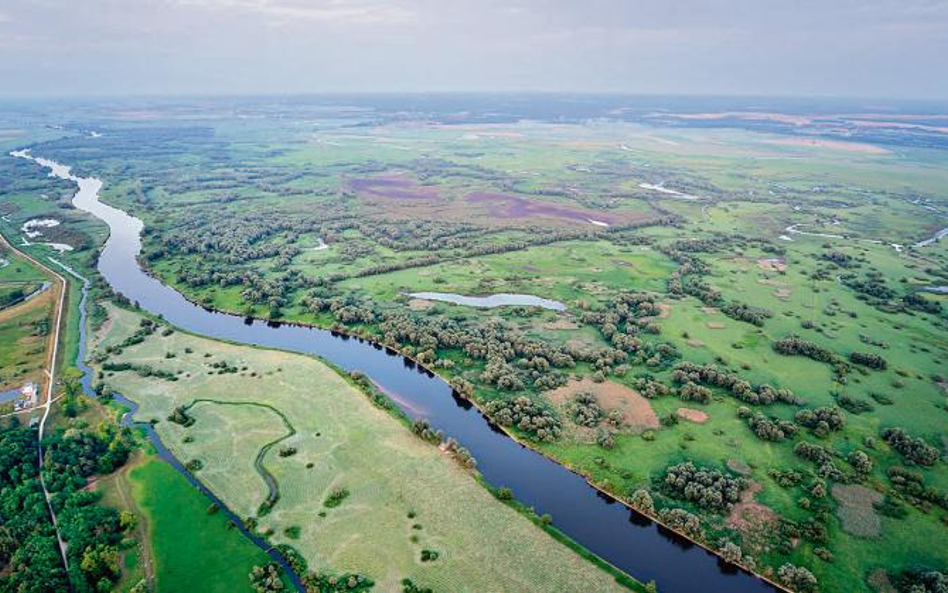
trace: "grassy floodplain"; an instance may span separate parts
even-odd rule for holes
[[[78,133],[44,134],[35,149],[105,179],[103,198],[146,222],[143,263],[159,277],[198,303],[237,313],[358,331],[423,361],[501,419],[504,406],[524,396],[555,422],[560,435],[547,442],[527,422],[510,430],[630,502],[647,494],[665,523],[694,515],[700,540],[776,579],[787,563],[811,571],[823,591],[887,590],[919,565],[948,574],[945,540],[948,504],[947,296],[929,291],[948,284],[946,242],[924,243],[948,223],[948,159],[944,134],[921,134],[869,113],[866,128],[841,113],[813,114],[802,127],[779,125],[784,113],[711,123],[682,114],[604,111],[553,122],[531,113],[505,118],[473,108],[469,116],[406,112],[373,105],[365,114],[345,110],[309,112],[307,105],[247,105],[258,117],[236,119],[209,100],[189,107],[216,116],[195,118],[156,105],[147,122],[96,113],[107,134],[93,141]],[[197,435],[213,422],[240,428],[248,449],[259,449],[288,434],[279,413],[202,401],[189,408]],[[252,515],[268,490],[252,457],[230,457],[234,445],[222,444],[202,460],[208,481],[227,479]],[[36,182],[33,169],[7,159],[0,172],[16,182],[2,196],[13,205],[11,226],[59,208],[52,181]],[[476,309],[408,298],[402,293],[424,291],[480,295],[513,291],[561,301],[566,312],[522,308]],[[722,505],[689,496],[666,481],[668,473],[686,461],[727,476],[745,497]],[[773,402],[735,395],[725,382],[733,380],[793,393]],[[66,208],[62,228],[101,238],[101,230]],[[596,411],[574,386],[596,384]],[[113,376],[166,390],[169,381]],[[264,522],[280,519],[280,505],[295,494],[281,491],[281,500]],[[715,365],[711,380],[686,365]],[[847,138],[834,131],[839,120],[854,124]],[[277,469],[303,457],[299,453],[272,461]],[[309,437],[291,420],[296,433],[284,443]],[[799,353],[777,350],[789,337]],[[82,250],[66,257],[88,265]],[[297,547],[309,536],[301,525]],[[808,584],[782,579],[800,590]]]
[[[275,543],[287,543],[300,550],[313,568],[369,575],[383,591],[396,587],[403,577],[436,590],[576,590],[591,586],[598,590],[621,589],[613,578],[559,543],[512,508],[500,502],[446,455],[412,435],[395,417],[371,404],[367,397],[322,363],[305,356],[227,345],[177,332],[167,336],[153,335],[142,344],[124,348],[122,354],[108,357],[110,363],[129,362],[175,372],[177,382],[145,379],[130,371],[105,374],[105,383],[141,403],[139,418],[160,420],[155,427],[168,447],[183,461],[199,460],[202,468],[195,473],[241,516],[255,516],[268,494],[267,485],[253,464],[263,446],[287,433],[281,414],[296,431],[279,445],[296,449],[295,454],[283,457],[275,449],[261,460],[279,486],[280,498],[268,514],[258,517],[259,527]],[[121,343],[139,327],[140,316],[110,307],[110,317],[96,350]],[[196,400],[202,400],[186,412],[195,422],[187,427],[165,420],[176,406],[189,406]],[[349,492],[337,507],[327,503],[335,488]],[[240,371],[219,375],[213,364],[224,362]],[[436,562],[421,562],[424,549],[439,552]],[[159,567],[162,553],[156,546]],[[503,539],[491,536],[503,531]]]

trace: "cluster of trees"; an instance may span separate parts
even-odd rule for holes
[[[130,433],[109,428],[100,433],[81,430],[58,430],[44,440],[44,456],[41,470],[37,467],[38,445],[36,429],[14,425],[0,431],[0,531],[0,582],[0,589],[18,591],[74,590],[80,592],[111,590],[121,573],[119,554],[128,531],[134,527],[134,516],[99,505],[100,493],[83,489],[91,475],[112,472],[125,462],[128,457]],[[60,534],[66,544],[69,572],[65,571],[51,519],[39,481],[39,470],[43,473],[51,498],[50,502],[57,515]]]
[[[511,400],[501,399],[493,400],[487,403],[486,410],[494,420],[505,426],[513,426],[541,441],[551,442],[560,436],[561,428],[560,422],[553,411],[537,403],[524,395]]]
[[[849,268],[858,266],[859,262],[849,255],[835,250],[831,250],[823,253],[820,257],[821,259],[832,263],[843,268]]]
[[[810,429],[820,436],[824,436],[831,431],[841,431],[845,424],[845,418],[842,411],[838,408],[832,407],[822,407],[818,408],[801,410],[794,416],[797,423]]]
[[[353,573],[347,573],[340,575],[334,575],[328,572],[310,572],[301,578],[307,593],[361,593],[369,590],[374,586],[374,582],[367,576]]]
[[[918,437],[913,437],[900,427],[893,427],[882,430],[881,435],[882,439],[907,460],[913,463],[925,466],[934,465],[940,457],[939,450]]]
[[[660,333],[660,327],[652,321],[660,312],[660,306],[656,301],[656,297],[650,294],[629,292],[616,294],[606,303],[602,311],[585,311],[581,317],[582,323],[596,326],[605,340],[611,344],[613,348],[632,357],[631,364],[644,364],[654,367],[663,366],[680,357],[680,354],[672,344],[665,342],[644,341],[640,336],[642,333],[656,335]],[[610,364],[597,366],[602,370],[612,364],[625,362],[625,356],[614,357],[617,360]]]
[[[571,418],[577,425],[589,427],[597,427],[605,415],[595,396],[589,392],[580,392],[569,403],[568,408]]]
[[[178,377],[172,372],[161,369],[154,368],[148,365],[125,362],[106,362],[102,364],[102,370],[106,372],[114,372],[133,371],[141,377],[153,377],[173,382],[177,381]]]
[[[812,462],[818,466],[817,474],[821,477],[842,482],[846,481],[846,475],[835,465],[834,458],[838,455],[831,450],[816,444],[809,443],[805,441],[801,441],[795,445],[794,450],[795,455]]]
[[[841,382],[845,382],[845,376],[850,370],[849,364],[844,361],[839,355],[813,342],[807,341],[793,334],[774,342],[772,346],[773,350],[780,354],[787,356],[803,356],[818,362],[822,362],[832,365],[837,379]]]
[[[948,573],[926,567],[920,567],[911,568],[898,573],[893,580],[895,585],[899,591],[904,591],[910,593],[945,593],[948,589]]]
[[[887,367],[887,361],[882,357],[876,354],[855,351],[850,354],[849,358],[852,363],[864,366],[877,370],[885,370]]]
[[[187,407],[182,405],[174,408],[167,418],[170,421],[178,424],[184,427],[188,427],[194,424],[195,419],[187,413]]]
[[[108,346],[104,348],[104,355],[99,355],[98,361],[105,360],[103,358],[113,354],[119,355],[123,352],[124,348],[143,343],[147,337],[153,334],[158,328],[158,324],[147,318],[140,319],[139,327],[136,331],[121,342],[117,344]]]
[[[753,306],[737,302],[731,302],[721,307],[721,312],[733,319],[749,323],[759,327],[763,325],[765,321],[773,316],[773,312],[765,308]]]
[[[940,315],[943,309],[941,302],[928,299],[917,292],[912,292],[902,298],[902,303],[905,307],[925,313],[929,313],[935,315]]]
[[[667,467],[662,483],[663,489],[669,496],[690,502],[701,508],[712,510],[726,510],[739,501],[741,492],[746,484],[743,478],[735,477],[716,469],[699,467],[690,461]]]
[[[753,385],[735,374],[723,370],[712,364],[704,365],[688,362],[682,362],[675,366],[671,376],[672,380],[678,384],[695,383],[713,386],[727,390],[736,398],[746,403],[757,405],[767,405],[777,402],[799,405],[803,402],[788,389],[779,389],[767,384]]]
[[[254,566],[248,576],[250,581],[251,587],[256,593],[274,593],[284,590],[284,585],[281,577],[282,573],[282,569],[276,562],[271,562],[264,566]]]
[[[698,516],[683,509],[677,508],[662,508],[658,514],[659,520],[665,525],[674,530],[694,539],[698,540],[703,537],[703,530]]]
[[[770,418],[761,413],[755,413],[747,407],[742,406],[737,410],[738,417],[745,419],[748,425],[758,438],[764,440],[777,442],[794,437],[798,429],[794,423],[776,418]]]
[[[650,375],[644,375],[634,379],[633,384],[637,391],[646,398],[653,399],[670,394],[673,390],[671,387],[655,379]]]
[[[941,492],[937,488],[925,485],[924,478],[919,472],[898,466],[892,466],[886,470],[891,483],[900,496],[912,504],[927,512],[931,503],[948,510],[948,495]]]
[[[0,526],[0,569],[0,589],[11,591],[66,591],[69,586],[49,512],[41,489],[37,464],[38,446],[36,430],[14,427],[0,431]]]
[[[669,293],[676,296],[692,296],[700,300],[705,306],[718,308],[724,314],[733,319],[761,327],[767,319],[773,316],[772,310],[735,301],[726,301],[720,291],[711,287],[703,278],[711,273],[710,266],[692,253],[713,252],[730,240],[725,237],[677,241],[660,250],[681,266],[673,273],[668,282]]]
[[[780,581],[789,588],[800,593],[810,593],[818,590],[818,580],[808,569],[788,563],[786,563],[778,569],[777,574]]]

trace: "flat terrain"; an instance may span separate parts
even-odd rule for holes
[[[141,403],[140,419],[158,419],[157,430],[169,447],[182,461],[199,460],[203,467],[195,473],[241,516],[258,516],[261,532],[272,530],[271,541],[295,546],[314,568],[357,572],[370,576],[382,590],[394,589],[403,577],[436,590],[607,590],[619,587],[612,578],[566,548],[513,509],[499,502],[451,459],[420,439],[326,366],[308,357],[223,344],[177,332],[165,337],[156,332],[143,342],[107,359],[109,363],[129,362],[175,373],[177,382],[142,378],[133,371],[106,373],[105,383]],[[285,434],[282,415],[296,432],[278,445],[297,449],[295,454],[283,458],[273,449],[261,461],[279,485],[280,498],[269,513],[259,517],[258,508],[269,492],[253,464],[263,445]],[[110,307],[110,320],[96,347],[98,351],[123,341],[138,328],[140,316]],[[193,405],[187,413],[195,422],[187,428],[165,419],[175,407]],[[335,488],[345,488],[349,494],[337,507],[324,505]],[[163,496],[145,499],[151,507],[174,504]],[[214,364],[223,362],[240,371],[218,375]],[[437,551],[437,561],[421,562],[422,550]],[[154,542],[160,575],[163,544]],[[166,513],[154,512],[159,527]]]
[[[423,362],[483,406],[518,437],[582,472],[604,489],[631,502],[648,492],[656,515],[667,522],[683,511],[695,515],[694,537],[777,580],[785,563],[806,568],[825,591],[883,590],[919,565],[948,574],[948,526],[948,294],[948,251],[937,233],[948,226],[948,136],[931,114],[806,113],[800,104],[778,111],[692,109],[644,110],[631,101],[601,98],[552,117],[552,105],[521,98],[468,106],[361,103],[364,112],[314,100],[314,104],[246,103],[241,117],[212,101],[153,107],[146,122],[95,108],[73,113],[76,120],[91,116],[108,133],[94,140],[71,130],[20,132],[18,142],[104,179],[103,199],[145,220],[143,262],[156,275],[198,303],[239,314],[357,331]],[[218,345],[185,355],[177,333],[125,351],[180,374],[176,382],[124,372],[111,376],[150,397],[145,406],[182,459],[201,461],[199,474],[249,517],[274,489],[260,476],[272,473],[281,498],[260,525],[332,568],[361,570],[393,583],[404,574],[429,587],[446,573],[415,561],[428,541],[470,552],[484,546],[443,535],[427,540],[438,522],[415,508],[422,530],[413,529],[401,500],[412,474],[394,462],[355,472],[356,461],[326,449],[327,417],[294,418],[310,393],[289,397],[293,365],[218,355]],[[64,187],[17,159],[0,159],[2,228],[15,232],[36,216],[57,216],[57,237],[78,247],[62,256],[76,266],[88,266],[103,229],[65,205]],[[514,293],[556,300],[565,311],[525,307],[474,308],[412,298],[419,291],[473,296]],[[727,478],[735,490],[722,505],[667,480],[689,462]],[[389,511],[356,538],[347,537],[371,479],[389,484]],[[543,433],[510,411],[523,396],[556,427]],[[334,486],[348,488],[350,495],[320,518],[320,506]],[[184,405],[195,423],[187,429],[165,420],[174,405]],[[512,561],[497,568],[505,579],[534,565]],[[390,565],[380,565],[377,551],[398,541]],[[225,359],[237,370],[223,375],[208,365]],[[473,563],[452,568],[452,578],[467,579]],[[314,535],[313,521],[335,535],[332,542]],[[268,387],[249,398],[242,382]],[[442,554],[435,565],[454,566],[455,554]],[[279,458],[279,448],[292,446],[297,454]],[[358,432],[335,437],[361,443]]]

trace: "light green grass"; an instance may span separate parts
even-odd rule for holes
[[[456,463],[410,433],[399,421],[371,404],[367,398],[325,365],[309,357],[223,344],[177,332],[168,337],[151,336],[143,345],[127,348],[118,359],[184,372],[176,382],[145,380],[129,372],[107,377],[107,383],[141,403],[140,419],[158,418],[157,430],[172,451],[182,459],[200,459],[205,467],[196,474],[241,516],[253,516],[266,495],[265,484],[254,474],[251,461],[278,427],[266,411],[251,413],[236,406],[195,408],[195,424],[188,429],[164,420],[174,406],[186,405],[196,398],[269,404],[284,414],[298,432],[284,444],[298,448],[297,454],[284,458],[271,451],[263,462],[280,484],[281,498],[271,512],[260,520],[261,530],[274,529],[273,543],[288,543],[299,549],[313,567],[365,573],[376,581],[381,590],[392,590],[403,577],[436,590],[468,591],[499,590],[607,590],[619,588],[613,578],[561,544],[516,511],[498,501]],[[126,311],[113,309],[111,325],[102,345],[113,344],[131,333],[140,318]],[[209,375],[207,363],[221,360],[249,369],[241,374]],[[334,487],[345,487],[351,493],[340,506],[328,510],[322,504]],[[423,548],[439,550],[439,561],[421,564],[419,557]],[[299,526],[300,539],[285,538],[284,528]],[[185,434],[195,437],[192,443],[182,443]],[[176,352],[176,358],[164,359],[165,352]]]

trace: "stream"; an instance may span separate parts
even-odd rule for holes
[[[100,179],[73,175],[69,166],[32,156],[28,150],[11,152],[11,156],[30,159],[51,170],[50,175],[76,182],[78,189],[72,204],[109,224],[110,234],[99,257],[98,270],[116,292],[124,295],[144,309],[187,331],[212,338],[315,355],[347,370],[358,370],[368,376],[412,418],[423,417],[471,451],[486,482],[510,488],[517,499],[540,514],[551,513],[555,527],[586,548],[642,582],[654,580],[662,593],[680,591],[730,592],[772,591],[773,586],[745,571],[722,561],[714,554],[664,528],[588,484],[584,478],[561,465],[511,439],[434,374],[379,344],[321,329],[293,325],[262,322],[208,310],[189,302],[179,293],[148,274],[138,265],[143,221],[99,201]],[[216,497],[168,453],[152,430],[149,435],[161,454],[197,487],[216,501]],[[258,545],[273,554],[268,545],[247,531],[240,530]],[[86,371],[85,386],[90,388],[91,374],[82,360],[81,368]],[[83,331],[80,356],[84,356],[85,336]],[[123,401],[134,411],[135,403]]]

